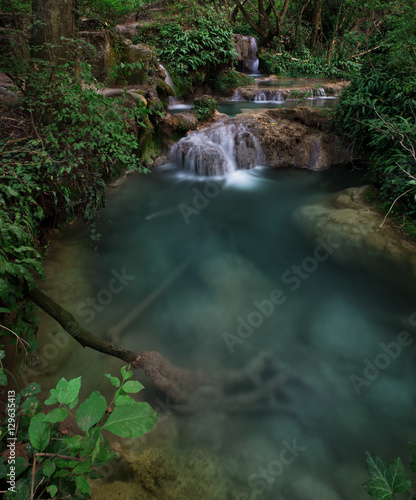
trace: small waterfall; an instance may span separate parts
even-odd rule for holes
[[[257,51],[258,49],[256,39],[253,37],[249,37],[251,38],[250,43],[250,52],[251,57],[246,64],[246,65],[253,74],[258,74],[259,59],[257,57]]]
[[[326,97],[326,94],[324,88],[319,88],[314,91],[314,97]]]
[[[278,91],[265,90],[255,94],[254,99],[255,102],[280,102],[278,103],[284,102],[284,96],[282,92]]]
[[[242,67],[242,72],[251,75],[256,75],[260,76],[259,69],[258,71],[259,61],[256,54],[258,49],[256,40],[254,37],[246,35],[235,35],[234,42],[236,50],[238,54],[238,59]]]
[[[166,75],[165,82],[172,88],[176,96],[176,90],[173,81],[165,67],[160,63],[159,62],[159,66],[162,68]],[[172,107],[178,104],[178,100],[174,97],[169,95],[168,99],[168,103],[169,107]]]
[[[250,169],[257,165],[261,159],[262,153],[259,141],[243,123],[217,123],[209,127],[191,133],[172,147],[170,154],[170,160],[178,165],[181,169],[204,176],[214,176],[227,174],[239,169]]]

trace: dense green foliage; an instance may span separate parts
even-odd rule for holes
[[[232,29],[214,10],[209,8],[205,10],[189,1],[186,1],[173,5],[167,14],[171,20],[160,23],[155,23],[139,28],[138,35],[133,41],[147,43],[156,47],[160,59],[166,66],[174,82],[179,96],[194,91],[197,86],[205,82],[210,74],[216,74],[227,67],[231,67],[235,59],[234,49],[232,43]]]
[[[354,74],[358,73],[362,65],[353,61],[338,60],[334,58],[329,62],[322,56],[312,56],[307,48],[303,47],[302,49],[291,52],[284,52],[278,55],[273,51],[264,49],[259,53],[260,65],[260,69],[266,74],[271,74],[294,78],[304,77],[317,78],[328,78],[349,79]]]
[[[403,7],[403,16],[392,18],[385,26],[383,47],[374,52],[359,74],[353,78],[350,87],[343,92],[337,111],[336,126],[370,157],[371,178],[380,191],[381,197],[387,204],[387,208],[395,202],[395,211],[402,216],[403,225],[407,227],[409,222],[416,223],[416,70],[416,58],[410,54],[416,50],[416,21],[411,19],[412,6],[408,1]]]
[[[194,100],[194,111],[197,118],[202,121],[208,120],[214,112],[216,108],[216,103],[215,99],[209,96],[203,96]]]
[[[34,382],[18,393],[9,390],[6,412],[6,419],[2,424],[0,440],[4,446],[19,442],[29,459],[17,455],[14,448],[9,454],[8,459],[0,458],[0,480],[11,479],[7,476],[14,467],[12,490],[9,483],[4,499],[31,498],[36,491],[36,498],[69,498],[86,499],[91,497],[90,485],[87,480],[102,477],[98,469],[117,455],[110,451],[110,444],[102,435],[103,430],[118,436],[128,438],[137,438],[150,431],[156,423],[158,416],[147,403],[135,401],[130,395],[140,392],[143,388],[139,381],[129,380],[134,373],[127,367],[121,367],[121,380],[116,376],[105,375],[116,389],[110,405],[99,391],[95,391],[79,405],[79,395],[81,387],[81,376],[68,381],[62,377],[43,404],[35,397],[41,390],[40,386]],[[74,416],[80,433],[70,436],[65,428]],[[7,385],[7,377],[1,362],[5,352],[0,350],[0,385]]]
[[[233,69],[229,69],[216,74],[213,78],[212,75],[209,80],[210,85],[213,90],[221,94],[230,94],[232,90],[240,86],[244,86],[251,85],[255,83],[255,79],[252,77],[239,72]]]
[[[57,69],[41,61],[35,61],[36,71],[24,60],[3,58],[1,67],[18,82],[31,82],[21,87],[18,103],[11,107],[2,121],[9,125],[0,136],[0,272],[0,298],[3,305],[0,314],[8,313],[15,332],[31,340],[36,322],[32,308],[24,300],[25,290],[36,286],[35,277],[44,275],[37,246],[40,228],[47,229],[66,222],[80,213],[87,222],[93,221],[96,213],[103,206],[106,183],[118,175],[126,168],[146,171],[141,164],[137,128],[142,126],[148,110],[142,106],[126,107],[123,97],[109,99],[99,92],[100,87],[92,78],[87,67],[83,68],[82,78],[76,78],[69,63]],[[12,324],[6,320],[1,322],[12,329]],[[17,320],[13,312],[20,310]],[[15,129],[13,123],[20,123]]]

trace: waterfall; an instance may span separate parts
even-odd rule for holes
[[[166,75],[165,80],[166,83],[172,88],[176,96],[176,90],[173,81],[165,67],[160,63],[159,62],[159,66],[162,68]],[[169,107],[172,107],[178,104],[178,100],[174,97],[169,95],[168,99],[168,103]]]
[[[252,74],[258,74],[259,59],[257,57],[257,51],[258,49],[256,40],[254,37],[250,37],[250,51],[251,59],[249,60],[249,64],[245,65],[250,69]]]
[[[267,90],[265,91],[259,92],[255,94],[254,99],[255,102],[280,102],[278,103],[284,102],[283,93],[280,91],[275,91]]]
[[[256,40],[254,37],[246,35],[234,35],[234,41],[235,47],[238,54],[238,59],[242,65],[242,71],[247,74],[260,76],[259,69],[258,71],[259,61],[256,54],[258,49]]]
[[[326,94],[324,88],[319,88],[315,90],[314,95],[314,96],[319,97],[326,97]]]
[[[199,175],[208,176],[223,175],[239,169],[250,169],[257,165],[261,159],[262,154],[259,142],[245,124],[239,123],[217,123],[209,127],[191,133],[174,145],[170,153],[170,160],[175,163],[182,169]]]

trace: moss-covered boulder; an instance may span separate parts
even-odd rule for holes
[[[194,111],[197,118],[201,121],[205,121],[209,119],[213,114],[216,108],[216,100],[212,97],[208,95],[203,95],[205,96],[194,98]]]
[[[221,95],[228,95],[232,94],[234,89],[241,86],[246,86],[255,84],[255,79],[252,77],[239,72],[233,69],[229,69],[221,72],[213,78],[211,83],[213,90],[217,93]]]

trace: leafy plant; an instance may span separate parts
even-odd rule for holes
[[[93,391],[86,400],[79,404],[79,394],[81,387],[81,376],[68,381],[62,377],[43,404],[35,397],[41,390],[39,385],[33,382],[16,396],[15,391],[9,391],[8,415],[16,426],[3,426],[10,431],[1,435],[1,441],[11,437],[23,446],[29,461],[10,453],[7,461],[3,456],[0,460],[0,479],[5,479],[9,468],[14,466],[15,486],[5,494],[5,500],[14,499],[17,491],[21,498],[32,498],[36,491],[36,498],[67,498],[88,499],[91,494],[88,479],[101,477],[98,469],[117,455],[110,450],[110,443],[103,438],[102,431],[106,430],[117,436],[129,438],[137,438],[150,431],[156,423],[158,416],[146,402],[136,402],[130,394],[136,394],[144,388],[138,381],[131,380],[133,372],[125,365],[121,370],[121,378],[110,375],[105,375],[116,389],[114,397],[109,405],[99,391]],[[72,436],[64,430],[65,422],[74,417],[80,432]],[[4,352],[0,351],[0,385],[7,385],[7,379],[1,364]],[[56,406],[48,411],[45,407]]]
[[[207,120],[211,117],[214,112],[216,108],[216,103],[215,99],[209,96],[203,96],[194,100],[194,111],[197,118],[202,121]]]
[[[396,458],[390,466],[377,456],[367,451],[366,458],[367,468],[371,479],[363,485],[368,494],[375,500],[387,500],[396,499],[395,494],[405,492],[411,486],[411,482],[407,477],[403,464],[400,458]],[[416,453],[415,455],[416,446],[409,444],[413,456],[413,460],[411,467],[414,472],[416,471],[415,462]]]

